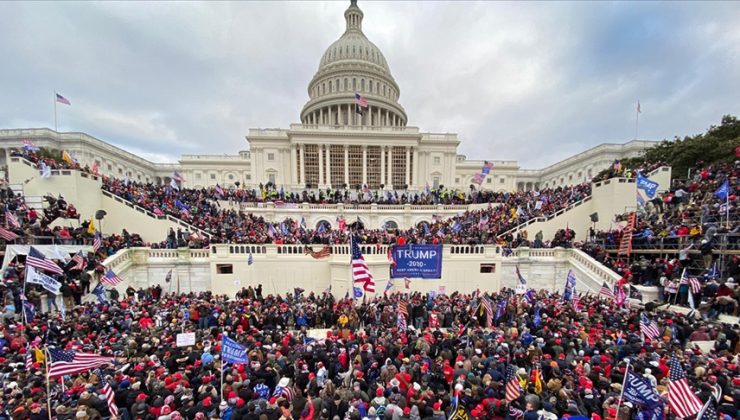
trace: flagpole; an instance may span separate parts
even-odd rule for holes
[[[622,385],[620,396],[616,410],[616,418],[619,418],[619,412],[623,397],[625,387],[627,378],[628,376],[630,365],[630,361],[631,360],[627,359],[627,366],[625,370],[625,373]]]
[[[639,100],[638,101],[638,105],[636,111],[636,121],[635,136],[635,140],[639,139],[638,138],[639,120],[640,107]]]
[[[57,109],[56,92],[54,92],[53,100],[54,110],[54,114],[55,132],[59,133],[58,132],[57,121]]]
[[[48,351],[48,344],[45,344],[44,349],[44,354],[45,358],[44,365],[45,363],[46,380],[47,396],[46,394],[47,400],[47,411],[49,420],[52,420],[51,407],[50,384],[50,379],[49,374],[51,357]]]

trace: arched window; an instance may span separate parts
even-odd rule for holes
[[[383,229],[387,230],[388,231],[394,231],[398,229],[398,227],[397,223],[393,220],[386,220],[383,225]]]
[[[365,90],[365,79],[363,79],[365,78],[361,79],[361,85],[360,89],[363,93]]]
[[[336,89],[338,92],[340,89],[340,79],[336,79],[336,85],[335,83]]]
[[[322,83],[322,94],[326,94],[326,83]]]
[[[317,231],[322,230],[321,226],[323,225],[323,230],[324,232],[328,232],[331,230],[331,226],[329,222],[324,220],[320,220],[319,223],[318,221],[315,228]]]
[[[345,91],[348,90],[348,80],[346,77],[344,80],[344,89]]]
[[[386,96],[386,86],[387,85],[383,84],[383,96]]]
[[[356,78],[353,78],[352,83],[352,88],[355,92],[357,89],[357,82]]]
[[[373,81],[371,80],[368,81],[369,86],[368,90],[371,94],[373,91]]]

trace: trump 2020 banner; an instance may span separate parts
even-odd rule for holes
[[[400,246],[394,245],[392,248],[392,256],[396,266],[392,265],[391,278],[416,278],[437,279],[441,278],[442,270],[442,253],[443,249],[442,245],[406,245]]]

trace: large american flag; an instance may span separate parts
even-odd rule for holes
[[[6,211],[6,223],[8,227],[16,228],[20,228],[22,226],[21,225],[16,215],[10,211]]]
[[[7,242],[12,241],[18,238],[19,236],[13,232],[9,230],[2,227],[0,227],[0,239],[2,239],[6,241]]]
[[[121,283],[123,280],[118,276],[110,269],[108,269],[102,277],[101,276],[100,282],[111,286],[115,286]]]
[[[49,369],[49,377],[52,378],[84,372],[106,365],[114,363],[114,357],[106,356],[88,353],[80,353],[71,350],[67,351],[57,348],[49,348],[49,354],[51,362]]]
[[[684,269],[684,271],[682,277],[680,281],[680,285],[687,284],[690,288],[692,293],[694,294],[698,294],[701,290],[701,284],[699,280],[695,277],[691,277],[685,276],[686,272]]]
[[[493,312],[493,306],[491,300],[484,296],[483,298],[482,296],[482,304],[484,307],[486,314],[486,322],[487,328],[491,326],[493,322],[494,313]]]
[[[73,262],[76,264],[70,269],[74,270],[78,270],[80,271],[84,269],[85,265],[85,259],[82,254],[82,251],[80,251],[72,257],[71,262]]]
[[[407,302],[405,301],[400,301],[398,304],[398,311],[399,313],[403,313],[408,316],[408,309]]]
[[[668,397],[668,405],[678,418],[687,418],[699,412],[702,408],[702,404],[688,384],[687,377],[677,358],[674,355],[669,362],[669,374]]]
[[[505,397],[507,402],[511,402],[519,398],[521,391],[521,387],[518,379],[516,375],[515,370],[513,365],[509,364],[506,371],[506,376]]]
[[[30,249],[26,259],[26,264],[31,267],[37,268],[41,270],[50,272],[58,274],[63,274],[62,268],[52,261],[46,258],[42,253],[32,246]]]
[[[375,292],[375,281],[362,254],[355,237],[350,238],[351,244],[351,250],[352,254],[351,256],[352,276],[354,284],[362,283],[364,291],[369,292]]]
[[[656,322],[651,320],[643,312],[640,316],[640,329],[643,334],[647,337],[651,339],[655,339],[660,337],[660,331],[658,327]]]
[[[92,245],[93,251],[95,253],[101,248],[102,244],[100,232],[96,231]]]
[[[102,389],[102,391],[106,399],[108,406],[109,411],[112,416],[118,416],[118,409],[114,399],[114,394],[109,384],[107,382]]]
[[[612,290],[606,282],[603,282],[601,289],[599,291],[599,295],[604,296],[608,298],[613,299],[615,298],[614,294]]]

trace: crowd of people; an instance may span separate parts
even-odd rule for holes
[[[651,384],[663,401],[666,418],[676,418],[666,402],[670,387],[670,362],[675,356],[702,404],[719,392],[717,408],[721,420],[737,418],[740,408],[740,370],[738,360],[740,326],[710,323],[652,306],[620,307],[592,295],[581,297],[579,309],[556,293],[539,292],[533,297],[514,294],[511,290],[433,295],[396,293],[362,300],[296,292],[283,296],[265,295],[261,286],[249,287],[230,298],[209,293],[169,294],[156,289],[133,291],[106,301],[76,303],[63,318],[55,311],[42,313],[24,324],[19,316],[4,319],[0,332],[0,362],[3,391],[0,395],[0,419],[48,419],[48,406],[57,419],[327,419],[556,419],[561,418],[630,419],[646,409],[621,397],[626,369]],[[53,348],[112,356],[113,362],[88,371],[52,378],[47,391],[45,370],[51,356],[42,349]],[[248,363],[224,364],[222,342],[225,335],[246,348]],[[642,313],[656,323],[660,335],[647,339],[639,328]],[[196,344],[176,347],[176,333],[195,332]],[[5,293],[18,293],[17,279],[4,283]],[[118,414],[114,414],[103,390],[108,385]],[[695,340],[716,342],[711,350],[697,347]],[[495,301],[495,313],[484,310],[483,299]],[[329,329],[316,337],[315,328]]]
[[[237,203],[266,201],[285,202],[362,203],[367,202],[394,203],[450,203],[454,204],[489,203],[488,209],[466,212],[449,219],[437,219],[402,231],[387,229],[366,230],[361,240],[367,243],[392,243],[400,236],[413,243],[491,244],[501,242],[499,235],[533,218],[546,217],[590,195],[591,183],[533,191],[503,192],[482,192],[472,191],[468,194],[444,189],[429,190],[419,194],[408,194],[368,192],[327,191],[294,193],[287,193],[272,186],[260,185],[259,189],[237,189],[225,190],[220,187],[197,189],[185,188],[176,182],[163,185],[136,182],[131,180],[104,177],[103,189],[157,214],[174,216],[209,234],[210,238],[201,238],[192,245],[198,247],[211,243],[317,243],[334,244],[347,242],[347,231],[342,227],[352,225],[353,220],[337,220],[338,229],[308,226],[298,220],[288,220],[276,225],[250,213],[220,206],[222,201]],[[76,163],[39,157],[33,150],[20,152],[24,158],[56,168],[62,167],[90,171]],[[167,239],[166,247],[177,242]],[[548,246],[544,239],[541,246]]]

